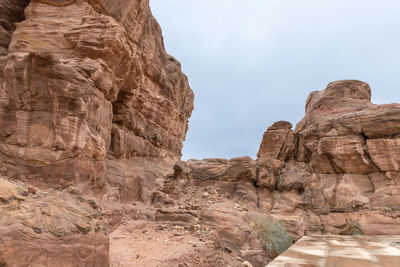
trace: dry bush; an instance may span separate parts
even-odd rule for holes
[[[259,240],[270,257],[274,258],[278,256],[291,246],[293,244],[293,240],[288,234],[283,223],[273,219],[269,217],[258,217],[254,219],[253,226],[258,235]]]
[[[340,235],[347,235],[358,236],[363,235],[363,231],[362,231],[360,223],[357,221],[355,221],[347,220],[346,223],[343,228],[344,229],[339,232]]]

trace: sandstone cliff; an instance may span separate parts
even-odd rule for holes
[[[97,0],[55,1],[51,0],[15,1],[1,0],[0,5],[2,18],[0,72],[0,158],[3,166],[1,170],[3,175],[43,186],[52,186],[59,189],[80,183],[85,188],[96,188],[97,193],[110,199],[125,201],[147,199],[146,192],[139,192],[141,187],[153,188],[157,171],[150,165],[156,162],[167,167],[180,158],[182,146],[188,126],[188,119],[193,108],[193,93],[189,87],[186,76],[181,72],[179,63],[165,52],[160,27],[151,14],[148,1],[120,1]]]
[[[160,27],[152,15],[148,0],[0,0],[0,174],[8,179],[22,181],[21,188],[32,186],[40,193],[21,198],[17,197],[5,198],[0,194],[0,266],[3,262],[11,266],[27,266],[31,262],[48,266],[108,266],[108,227],[116,224],[129,209],[118,205],[135,201],[150,202],[153,192],[159,187],[167,170],[172,168],[174,162],[180,159],[181,151],[193,105],[194,96],[186,77],[181,71],[180,63],[166,53]],[[105,202],[103,208],[97,206],[92,210],[81,196]],[[0,192],[14,187],[0,180]],[[92,226],[94,217],[100,218],[98,227]],[[24,249],[31,251],[24,256]]]

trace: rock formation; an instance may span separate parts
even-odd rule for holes
[[[400,104],[377,105],[371,104],[371,92],[368,84],[358,81],[338,81],[329,84],[325,90],[311,93],[306,103],[306,115],[298,124],[295,131],[289,130],[286,138],[282,138],[284,130],[268,129],[261,144],[258,162],[280,160],[277,168],[267,163],[267,169],[274,169],[278,175],[267,174],[259,177],[261,185],[265,180],[272,181],[268,186],[281,194],[295,189],[299,194],[302,207],[295,209],[296,203],[291,203],[294,213],[301,211],[298,218],[313,218],[309,225],[310,229],[305,228],[303,234],[316,231],[336,233],[346,224],[346,220],[358,220],[365,234],[388,234],[399,233],[400,211],[398,207],[399,171],[397,155],[399,150],[397,145],[400,132]],[[263,147],[270,142],[274,142],[277,147],[275,151],[265,154]],[[266,173],[264,166],[260,165],[260,173]],[[279,208],[270,210],[280,216]]]
[[[16,1],[1,0],[0,4],[2,20],[0,71],[0,161],[4,166],[1,174],[40,186],[52,186],[59,189],[80,183],[86,189],[96,187],[96,193],[106,198],[124,201],[148,199],[158,173],[152,164],[156,162],[158,166],[171,167],[174,161],[179,159],[188,124],[188,119],[193,108],[193,93],[189,87],[186,76],[182,74],[179,63],[165,52],[160,27],[151,14],[148,1],[128,0],[113,1],[97,0],[56,1],[52,0]]]
[[[371,93],[368,84],[358,81],[338,81],[332,83],[324,90],[312,93],[307,100],[305,116],[293,131],[291,123],[280,121],[275,123],[264,133],[256,161],[249,158],[190,160],[185,162],[183,171],[170,178],[175,181],[175,189],[171,190],[172,182],[168,182],[168,190],[163,205],[171,206],[175,203],[185,209],[195,209],[202,211],[195,216],[204,226],[212,228],[220,238],[222,246],[233,251],[237,251],[239,256],[257,266],[264,266],[268,259],[251,226],[255,217],[268,215],[284,222],[289,233],[296,238],[311,234],[339,234],[348,233],[351,226],[356,226],[357,232],[372,235],[385,235],[400,234],[400,171],[398,163],[400,128],[400,104],[376,105],[371,103]],[[161,221],[182,221],[177,214]],[[169,197],[173,191],[175,198]]]
[[[165,52],[161,30],[151,13],[148,0],[0,0],[0,175],[47,192],[22,199],[18,198],[9,203],[7,199],[0,201],[0,266],[3,262],[12,266],[27,266],[30,261],[47,266],[108,266],[108,234],[94,232],[86,223],[92,224],[94,215],[70,194],[95,197],[111,209],[100,210],[101,215],[109,214],[108,218],[98,222],[100,228],[112,227],[129,208],[120,208],[110,203],[130,203],[137,201],[149,202],[162,181],[165,174],[181,156],[181,151],[193,105],[193,94],[178,62]],[[61,244],[63,248],[55,256],[55,251]],[[0,183],[0,191],[8,189]],[[25,249],[31,251],[24,256]]]
[[[140,256],[121,261],[144,266],[155,263],[164,266],[179,265],[184,259],[196,266],[214,266],[216,262],[233,266],[249,265],[262,266],[271,261],[253,228],[254,219],[260,216],[271,216],[284,222],[289,233],[295,238],[314,233],[346,233],[353,225],[366,234],[400,234],[400,104],[376,105],[371,102],[371,92],[368,84],[358,81],[341,81],[330,83],[325,90],[312,93],[306,103],[305,117],[293,130],[290,122],[278,121],[264,133],[256,161],[249,157],[180,161],[181,151],[193,105],[193,94],[178,62],[165,52],[160,27],[151,14],[148,0],[0,0],[0,266],[27,266],[31,264],[50,266],[107,266],[122,255],[132,255],[130,248],[152,243],[145,251],[154,254],[154,249],[163,247],[163,262]],[[179,244],[184,240],[199,243],[198,250],[190,250],[198,244],[183,245],[182,259],[169,258],[168,242],[159,247],[154,239],[148,239],[146,226],[152,234],[168,238]],[[137,244],[132,234],[143,235]]]

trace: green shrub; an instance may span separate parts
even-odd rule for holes
[[[363,235],[363,231],[362,231],[360,223],[357,221],[346,220],[346,225],[344,225],[342,230],[338,233],[341,235],[347,235],[358,236]]]
[[[258,237],[266,252],[273,258],[277,257],[287,249],[293,244],[293,240],[288,234],[283,223],[273,219],[269,217],[255,217],[253,226],[258,235]]]

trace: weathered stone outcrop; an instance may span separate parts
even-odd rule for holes
[[[29,266],[33,265],[48,266],[109,266],[109,258],[108,254],[109,240],[103,217],[95,201],[71,195],[64,192],[56,192],[52,190],[45,192],[23,184],[0,178],[0,263],[4,266]]]
[[[264,133],[262,142],[259,151],[257,155],[258,158],[273,158],[281,160],[289,159],[289,157],[293,155],[295,136],[292,127],[291,123],[283,121],[278,121],[268,128],[268,130]]]
[[[310,211],[318,217],[319,230],[336,233],[344,225],[347,219],[360,220],[364,232],[372,234],[387,234],[399,231],[398,223],[400,219],[398,192],[399,188],[397,179],[400,169],[398,165],[398,138],[400,134],[400,104],[377,105],[371,104],[371,91],[369,85],[360,81],[338,81],[329,84],[325,90],[311,93],[307,100],[305,117],[298,124],[295,131],[290,130],[288,123],[279,122],[270,127],[264,135],[257,161],[265,164],[258,164],[258,185],[284,194],[292,190],[299,192],[302,205],[296,209],[295,204],[297,200],[289,205],[295,208],[291,212],[303,210],[303,219],[306,211]],[[332,216],[341,220],[339,224],[332,221]],[[275,213],[284,219],[278,207]],[[377,227],[378,220],[382,227]],[[276,202],[282,202],[277,197]]]
[[[0,180],[0,266],[23,266],[109,266],[108,234],[104,232],[122,220],[125,213],[130,213],[134,201],[150,202],[154,191],[162,187],[164,177],[180,157],[193,105],[194,96],[186,77],[181,71],[180,63],[166,53],[160,27],[150,12],[149,0],[0,0],[0,174],[10,180]],[[38,190],[36,194],[28,194],[10,181],[18,181]],[[93,208],[81,201],[83,196],[95,199],[104,210]]]
[[[98,194],[123,201],[148,200],[148,190],[153,190],[156,178],[180,158],[182,145],[187,129],[188,119],[193,108],[193,93],[189,87],[186,76],[182,74],[179,63],[165,52],[160,27],[151,14],[148,1],[119,1],[97,0],[56,1],[50,0],[15,1],[1,0],[2,34],[10,37],[4,41],[0,66],[0,157],[3,175],[45,187],[50,186],[60,189],[81,183],[81,190],[94,190]]]

